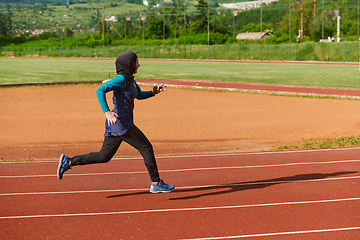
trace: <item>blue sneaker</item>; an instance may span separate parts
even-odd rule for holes
[[[69,164],[69,159],[71,159],[67,156],[63,154],[62,154],[59,160],[59,163],[57,171],[57,175],[58,179],[60,179],[61,180],[63,176],[64,172],[71,168]]]
[[[173,191],[175,187],[174,185],[169,185],[167,184],[162,180],[161,179],[158,185],[151,184],[150,192],[153,193],[167,193]]]

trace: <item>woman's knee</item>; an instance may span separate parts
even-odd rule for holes
[[[141,152],[145,154],[153,154],[154,150],[153,152],[153,147],[151,143],[150,142],[142,146],[139,150]]]
[[[112,159],[113,155],[111,154],[106,154],[102,155],[102,153],[99,158],[99,161],[102,163],[107,163]]]

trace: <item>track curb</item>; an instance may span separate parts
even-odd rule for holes
[[[142,79],[137,81],[138,85],[151,86],[155,84],[163,84],[169,87],[178,88],[183,88],[204,90],[225,91],[249,93],[284,95],[289,96],[293,95],[298,96],[320,97],[327,98],[354,99],[356,100],[360,99],[360,89],[348,88],[322,87],[295,86],[293,85],[269,84],[236,82],[238,83],[231,82],[209,81],[173,79]],[[54,86],[61,85],[59,86],[88,84],[102,84],[102,81],[75,81],[71,82],[55,82],[33,83],[4,84],[0,84],[0,88],[10,88],[35,86]]]

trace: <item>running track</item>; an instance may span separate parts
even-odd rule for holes
[[[174,239],[323,239],[360,239],[360,148],[349,149],[279,152],[212,155],[158,157],[158,163],[161,176],[168,182],[176,185],[175,191],[167,194],[149,194],[149,178],[141,158],[115,159],[106,164],[91,165],[76,167],[66,173],[61,181],[56,178],[57,161],[37,162],[0,162],[0,239]]]
[[[309,96],[328,97],[345,98],[356,99],[360,99],[360,89],[350,88],[328,87],[321,87],[287,85],[277,84],[254,83],[238,82],[210,81],[202,80],[194,80],[172,79],[149,79],[145,80],[136,80],[140,84],[146,85],[163,84],[169,86],[175,87],[179,87],[201,89],[214,89],[245,92],[258,93],[278,94],[283,95],[292,95]]]

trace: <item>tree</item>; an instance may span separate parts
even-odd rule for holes
[[[65,27],[65,33],[64,31],[65,37],[72,36],[73,36],[73,32],[69,27]]]
[[[197,5],[195,5],[196,9],[196,13],[193,18],[194,20],[190,27],[193,31],[195,33],[207,33],[208,29],[208,12],[209,8],[207,3],[203,0],[199,0]]]
[[[116,38],[120,37],[121,39],[125,37],[132,37],[136,35],[136,32],[134,32],[135,27],[133,23],[131,21],[127,20],[125,16],[118,15],[117,18],[118,19],[117,22],[113,23],[112,22],[112,27],[116,28],[115,29],[111,31],[113,32],[112,35],[115,39]],[[125,32],[126,29],[126,34]]]
[[[149,26],[146,31],[147,33],[147,38],[152,39],[162,39],[163,35],[163,20],[164,19],[155,17],[156,18],[151,19]],[[165,37],[166,39],[169,35],[169,27],[167,23],[165,26]]]
[[[7,15],[0,14],[0,34],[5,36],[8,37],[12,37],[13,33],[12,26],[12,21],[10,16],[5,16]]]
[[[227,35],[228,33],[229,35],[229,30],[228,26],[233,24],[231,20],[231,24],[226,25],[224,23],[226,19],[225,17],[219,18],[221,17],[213,17],[210,22],[211,32],[223,34]]]

